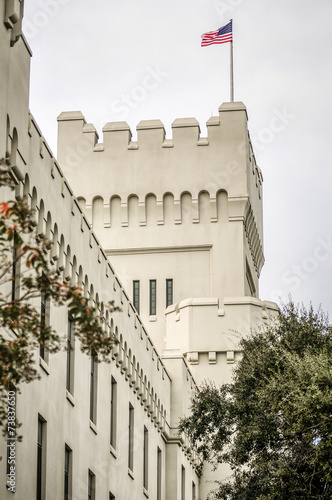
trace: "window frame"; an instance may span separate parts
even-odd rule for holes
[[[133,280],[133,304],[138,314],[140,314],[140,280]]]
[[[117,383],[114,377],[112,375],[111,378],[111,390],[110,413],[110,444],[115,451],[116,449],[116,445],[117,423]]]
[[[173,279],[166,279],[166,308],[173,304],[174,300],[173,295],[174,288],[173,290]]]
[[[148,490],[149,470],[149,455],[148,451],[149,447],[149,434],[148,430],[146,426],[144,426],[143,447],[143,486],[145,490]]]
[[[66,444],[65,445],[65,456],[64,477],[64,500],[71,500],[72,496],[72,451],[70,447]]]
[[[36,500],[44,500],[45,496],[46,462],[46,457],[47,435],[46,420],[42,416],[38,414],[37,440],[37,457],[36,480]]]
[[[149,316],[156,316],[157,308],[157,280],[155,279],[150,279],[149,282]]]
[[[75,325],[70,315],[68,315],[67,330],[67,354],[66,377],[66,390],[72,395],[74,395],[74,372],[75,350],[75,340],[74,329]]]
[[[96,482],[96,477],[94,473],[89,469],[88,470],[88,500],[95,500]]]
[[[133,405],[129,402],[129,415],[128,436],[128,469],[132,472],[133,472],[134,466],[134,409]]]
[[[94,424],[96,425],[97,417],[97,378],[98,364],[95,357],[91,355],[90,374],[90,404],[89,413],[90,421]]]

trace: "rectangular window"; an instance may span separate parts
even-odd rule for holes
[[[65,446],[65,456],[64,477],[64,500],[69,500],[73,497],[71,495],[72,469],[72,465],[71,461],[72,453],[71,449],[66,445]]]
[[[45,497],[45,469],[46,447],[46,422],[40,415],[38,418],[37,447],[37,477],[36,496],[36,500],[43,500]]]
[[[134,410],[133,406],[129,403],[129,418],[128,439],[128,467],[132,472],[133,470],[134,448]]]
[[[90,383],[90,420],[94,423],[96,424],[96,414],[97,392],[97,363],[95,358],[91,357]]]
[[[115,450],[116,448],[116,438],[117,416],[117,383],[113,377],[111,379],[111,408],[110,413],[111,411],[110,418],[110,444]]]
[[[173,279],[166,279],[166,308],[172,304],[173,304]]]
[[[150,296],[149,311],[149,315],[151,316],[155,316],[156,314],[156,280],[150,280],[149,285]]]
[[[74,356],[75,338],[73,332],[74,324],[70,317],[68,317],[67,336],[67,364],[66,383],[66,387],[67,391],[73,395],[74,391],[73,392],[74,380]]]
[[[95,475],[90,469],[88,472],[88,500],[95,500]]]
[[[148,489],[148,431],[146,427],[144,427],[144,433],[143,452],[143,486],[147,491]]]
[[[193,481],[192,484],[192,500],[196,500],[196,485]]]
[[[133,283],[133,304],[138,314],[140,314],[140,281],[138,280],[134,280]]]
[[[185,470],[184,466],[182,466],[181,471],[181,500],[185,500]]]
[[[162,470],[162,453],[158,446],[157,449],[157,500],[161,500],[161,492]]]

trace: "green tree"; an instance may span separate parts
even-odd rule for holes
[[[109,361],[109,355],[116,340],[113,335],[109,334],[105,320],[100,314],[99,305],[94,303],[84,296],[81,288],[65,282],[50,260],[49,253],[51,242],[36,233],[35,212],[28,208],[24,200],[14,199],[14,200],[0,202],[0,426],[5,434],[7,423],[7,395],[9,390],[19,390],[20,385],[25,382],[31,382],[39,377],[35,366],[36,354],[41,347],[52,353],[59,351],[64,344],[56,331],[44,319],[40,309],[41,297],[46,301],[50,301],[53,305],[66,307],[74,325],[75,336],[79,338],[81,350],[87,354],[95,357],[97,361]],[[11,176],[11,171],[5,160],[0,160],[0,185],[5,198],[15,186],[15,182]],[[120,310],[112,300],[106,307],[111,313]]]
[[[312,307],[307,310],[290,302],[280,313],[280,318],[262,331],[254,333],[248,338],[241,341],[243,356],[235,368],[232,383],[217,387],[211,383],[204,384],[192,400],[190,416],[181,420],[180,431],[185,433],[201,455],[201,459],[217,466],[221,463],[229,463],[231,470],[230,478],[218,483],[218,488],[211,494],[211,498],[228,499],[332,499],[332,330],[327,317],[321,311],[315,312]]]

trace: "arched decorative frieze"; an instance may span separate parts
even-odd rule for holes
[[[163,214],[164,224],[167,225],[173,225],[174,223],[174,195],[171,193],[165,193],[163,197]]]
[[[71,256],[71,250],[69,245],[67,245],[65,262],[64,277],[65,280],[68,281],[70,280],[72,275]]]
[[[84,296],[86,298],[88,298],[89,286],[89,280],[87,275],[85,275],[83,290]]]
[[[219,190],[217,193],[217,198],[216,196],[217,202],[217,218],[219,223],[222,222],[227,222],[228,220],[228,195],[226,191],[224,190]]]
[[[77,276],[77,286],[81,288],[83,292],[83,270],[81,264],[78,269]]]
[[[150,386],[150,389],[148,395],[148,400],[147,404],[148,408],[148,415],[151,416],[153,415],[153,411],[154,395],[154,390],[152,386]]]
[[[104,201],[102,197],[100,196],[95,196],[92,202],[92,224],[93,228],[103,228],[104,226]]]
[[[44,201],[42,200],[41,199],[39,205],[38,209],[37,226],[37,234],[42,237],[45,237],[46,230],[45,225],[45,221],[44,217],[45,213]]]
[[[128,364],[127,366],[128,360],[128,348],[127,343],[125,340],[123,347],[121,357],[122,361],[121,366],[121,372],[124,373],[127,371]]]
[[[75,255],[74,255],[72,259],[72,269],[70,279],[70,284],[73,286],[80,286],[78,281],[77,264],[77,259]]]
[[[192,223],[192,216],[193,212],[192,201],[192,197],[191,193],[187,192],[183,192],[181,195],[180,199],[181,205],[181,220],[182,224],[187,224]]]
[[[62,234],[60,238],[59,253],[59,257],[57,261],[57,268],[59,271],[63,271],[64,269],[64,254],[65,244],[64,237]]]
[[[56,223],[55,224],[53,230],[52,240],[51,247],[51,258],[53,261],[57,261],[59,257],[59,251],[58,253],[59,248],[58,239],[58,227]]]
[[[141,377],[140,366],[139,362],[137,362],[137,366],[135,368],[135,373],[134,390],[138,393],[139,393],[141,385]]]
[[[79,206],[84,214],[86,211],[86,199],[83,197],[78,197],[77,199]]]
[[[132,352],[130,348],[128,351],[127,357],[127,361],[126,378],[128,380],[132,379],[131,378],[133,368],[132,363]]]
[[[10,156],[10,166],[12,167],[16,166],[17,162],[18,139],[18,135],[17,130],[15,127],[13,130],[9,158]]]
[[[8,113],[7,115],[6,134],[6,158],[10,157],[11,150],[11,146],[10,127],[10,119]]]
[[[46,239],[50,241],[51,243],[52,238],[51,234],[52,228],[52,217],[50,211],[47,212],[46,221],[46,229],[45,233]]]
[[[91,305],[94,300],[95,298],[94,292],[94,288],[93,284],[90,284],[89,295],[89,302]]]
[[[206,191],[202,191],[199,193],[198,200],[199,222],[200,223],[210,223],[211,221],[211,209],[210,194]]]
[[[146,225],[149,226],[156,226],[157,224],[157,202],[156,195],[151,193],[146,196],[145,201],[145,211]]]
[[[130,378],[129,380],[130,386],[134,386],[136,379],[137,368],[136,363],[136,358],[134,354],[131,361],[131,369]]]
[[[116,355],[115,353],[116,359],[116,363],[118,367],[122,364],[123,360],[123,347],[124,349],[123,340],[123,336],[124,335],[120,334],[119,341],[117,345],[116,346]]]
[[[121,198],[117,195],[115,195],[111,197],[110,202],[110,226],[113,228],[117,228],[121,227]]]
[[[23,200],[28,206],[29,204],[30,196],[30,181],[28,173],[27,175],[26,173],[24,181],[23,194]]]
[[[30,209],[35,212],[35,225],[37,225],[37,191],[35,187],[33,187],[31,196],[31,200]]]
[[[130,195],[128,198],[128,225],[131,227],[139,226],[139,200],[137,195]]]

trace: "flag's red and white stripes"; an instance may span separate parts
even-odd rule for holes
[[[202,36],[201,45],[202,47],[207,46],[214,44],[220,44],[230,42],[232,41],[232,21],[231,21],[226,25],[217,30],[205,33]]]

